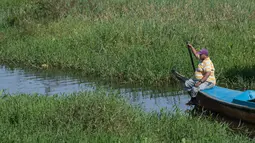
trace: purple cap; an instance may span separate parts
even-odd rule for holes
[[[204,48],[202,49],[196,53],[200,55],[203,54],[207,56],[208,56],[208,50]]]

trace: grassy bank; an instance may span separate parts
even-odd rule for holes
[[[185,47],[185,41],[188,40],[197,48],[206,47],[209,49],[211,57],[215,65],[219,81],[233,79],[237,80],[247,74],[252,79],[254,75],[254,64],[255,60],[254,56],[255,28],[255,1],[249,0],[244,3],[237,0],[215,0],[211,1],[193,0],[186,0],[182,1],[174,0],[110,0],[106,1],[92,0],[44,0],[40,1],[34,0],[30,1],[26,0],[4,0],[0,5],[1,10],[0,15],[0,62],[7,63],[24,64],[28,66],[41,67],[42,64],[46,64],[49,68],[70,69],[80,71],[88,75],[93,75],[108,78],[116,78],[123,81],[136,82],[143,82],[147,81],[154,84],[165,83],[170,80],[169,70],[174,67],[187,75],[191,75],[192,70],[189,59],[187,50]]]
[[[146,143],[153,142],[180,142],[184,143],[195,142],[251,142],[246,136],[235,134],[225,125],[198,117],[194,117],[178,113],[174,114],[162,112],[160,119],[157,113],[146,113],[137,107],[133,107],[117,95],[112,93],[108,96],[102,91],[98,91],[94,93],[79,93],[66,96],[49,96],[23,95],[1,96],[0,101],[0,111],[1,115],[0,122],[0,138],[2,142],[142,142]]]

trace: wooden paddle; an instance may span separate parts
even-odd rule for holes
[[[190,48],[188,48],[189,53],[192,65],[194,71],[194,73],[196,69],[195,68],[193,59],[192,54],[192,52]],[[189,41],[187,41],[186,43],[188,46],[189,42]]]

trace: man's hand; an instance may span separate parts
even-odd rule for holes
[[[196,49],[190,44],[187,44],[187,47],[191,49],[193,54],[194,54],[194,55],[198,60],[200,58],[198,54],[197,53]]]
[[[195,85],[195,87],[199,87],[200,84],[201,86],[201,81],[198,81]]]
[[[190,48],[194,47],[190,44],[187,44],[188,49],[189,48]]]

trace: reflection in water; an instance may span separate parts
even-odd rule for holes
[[[26,72],[23,70],[19,69],[15,69],[11,70],[3,66],[0,70],[0,77],[1,79],[0,84],[0,88],[3,89],[7,90],[7,92],[12,94],[19,93],[31,93],[29,94],[37,93],[41,94],[50,95],[62,93],[71,93],[75,91],[80,91],[84,90],[89,91],[94,90],[94,83],[86,81],[81,82],[77,79],[74,79],[68,76],[61,75],[51,74],[36,72]]]
[[[184,95],[184,92],[163,91],[147,90],[143,88],[118,87],[110,85],[104,84],[100,84],[96,80],[92,80],[82,79],[79,77],[69,76],[65,73],[61,72],[26,70],[17,68],[11,69],[1,65],[0,70],[0,89],[5,89],[7,93],[14,94],[19,93],[17,94],[24,93],[30,94],[37,93],[47,95],[78,92],[79,91],[94,91],[98,87],[103,87],[108,89],[112,89],[119,90],[120,94],[127,98],[132,104],[139,105],[146,111],[150,111],[154,110],[159,111],[162,107],[168,110],[172,110],[177,107],[183,110],[190,108],[184,104],[189,100],[188,95]]]

